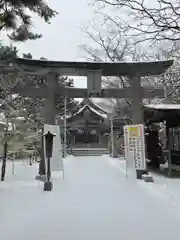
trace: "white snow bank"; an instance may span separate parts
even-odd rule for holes
[[[165,177],[160,175],[156,175],[155,173],[150,173],[153,177],[154,181],[154,183],[145,183],[144,181],[138,180],[137,181],[138,185],[144,189],[144,191],[148,192],[148,194],[152,196],[158,200],[162,204],[172,213],[170,214],[175,214],[180,220],[180,179],[176,179],[168,178]],[[126,162],[123,158],[119,159],[107,158],[107,160],[111,166],[115,167],[116,168],[125,175],[126,175]],[[132,173],[132,172],[130,173],[127,179],[131,179]]]

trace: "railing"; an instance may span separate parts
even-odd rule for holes
[[[76,148],[81,149],[79,148],[85,149],[100,148],[108,148],[108,144],[102,143],[103,144],[95,143],[81,143],[83,144],[79,143],[78,144],[74,144],[72,147],[72,148]]]

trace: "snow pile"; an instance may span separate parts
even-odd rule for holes
[[[16,161],[14,162],[8,161],[6,167],[6,172],[5,181],[0,183],[0,189],[5,189],[10,188],[12,189],[22,187],[39,187],[40,185],[41,184],[37,181],[35,181],[35,177],[38,171],[38,165],[36,164],[32,164],[34,165],[30,166],[28,161],[26,160],[22,160],[24,161]]]
[[[154,181],[154,183],[146,183],[140,180],[137,180],[137,184],[142,188],[150,195],[152,196],[160,202],[172,213],[176,215],[180,218],[180,179],[177,179],[167,178],[163,176],[155,174],[156,173],[150,173],[153,177]],[[126,175],[126,162],[123,158],[119,159],[107,158],[107,160],[111,166],[115,167],[116,168],[125,175]],[[132,168],[131,170],[131,174],[128,174],[128,179],[130,175],[131,177],[132,175]]]
[[[134,180],[136,178],[135,173],[132,168],[127,167],[126,162],[123,157],[117,158],[113,158],[107,157],[106,161],[112,166],[120,170],[126,177]]]
[[[43,182],[35,180],[35,178],[38,173],[39,164],[37,163],[33,164],[30,166],[28,160],[24,160],[22,161],[16,161],[14,162],[8,161],[6,167],[6,174],[5,181],[0,183],[0,189],[5,189],[10,188],[12,189],[22,187],[35,187],[42,188],[43,186]],[[52,177],[53,181],[60,180],[62,180],[62,173],[59,171],[53,171],[52,173]],[[64,160],[64,164],[67,165],[68,163],[68,161],[73,157],[68,157]]]

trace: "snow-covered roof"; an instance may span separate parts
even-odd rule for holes
[[[160,99],[154,99],[154,101],[151,101],[148,105],[147,103],[143,105],[148,108],[159,109],[173,109],[171,110],[175,109],[173,110],[178,109],[176,110],[180,109],[180,104],[175,104],[171,99],[167,98],[164,98]]]
[[[177,110],[178,108],[177,104],[174,104],[172,100],[168,98],[164,98],[158,99],[160,98],[155,98],[153,99],[143,99],[143,105],[146,107],[152,108],[152,106],[157,108],[163,106],[167,106],[165,107],[170,109],[170,108],[174,109],[177,105]],[[110,114],[110,112],[112,113],[113,112],[113,108],[115,108],[116,101],[114,99],[108,100],[110,99],[102,99],[104,100],[100,99],[97,104],[101,106],[102,105]],[[123,105],[126,104],[124,99],[118,99],[118,103],[120,104],[122,103]],[[108,110],[109,108],[109,112]]]
[[[124,107],[129,106],[126,101],[126,99],[111,99],[107,98],[109,99],[103,98],[105,99],[98,99],[98,102],[96,98],[95,101],[97,101],[97,105],[102,107],[108,114],[112,115],[116,114],[116,110]],[[125,109],[121,110],[124,111],[124,110]]]
[[[180,110],[180,104],[163,104],[159,103],[161,104],[149,104],[144,106],[148,108],[159,109],[166,109],[169,110],[167,109],[172,110]]]
[[[92,105],[93,105],[97,108],[104,113],[106,113],[106,114],[110,111],[107,111],[107,109],[103,107],[99,104],[98,103],[100,102],[96,101],[97,99],[88,98],[88,101],[92,103]],[[79,103],[82,104],[85,100],[86,99],[81,99],[83,100]]]
[[[2,125],[6,126],[6,123],[4,121],[0,120],[0,125]]]
[[[107,113],[112,113],[114,105],[109,99],[103,98],[104,99],[100,98],[93,98],[95,99],[90,99],[91,102],[98,108]]]
[[[85,108],[88,108],[93,112],[103,118],[106,118],[107,116],[107,114],[103,114],[99,112],[87,104],[85,105],[76,112],[73,116],[75,116],[79,114],[84,111]]]
[[[107,118],[109,114],[110,115],[114,115],[116,100],[114,99],[103,99],[103,102],[102,99],[92,99],[92,98],[88,100],[98,108],[104,112],[108,113],[107,114],[103,114],[87,104],[86,104],[80,108],[78,112],[75,115],[80,113],[81,112],[87,107],[89,107],[90,110],[96,114],[103,117],[103,118]],[[148,108],[161,109],[178,109],[176,110],[180,109],[180,105],[178,104],[173,104],[173,101],[170,99],[166,98],[158,99],[160,98],[155,98],[150,100],[144,99],[143,98],[143,103],[144,107]],[[121,104],[126,106],[125,99],[118,99],[118,102],[121,109]],[[80,104],[83,103],[84,99],[83,99]]]

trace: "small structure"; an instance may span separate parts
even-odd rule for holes
[[[110,124],[110,115],[113,109],[110,110],[104,107],[101,107],[100,102],[98,105],[95,101],[90,98],[84,98],[79,104],[77,111],[71,116],[67,118],[67,128],[68,136],[67,140],[68,140],[72,147],[76,147],[80,146],[82,147],[86,145],[90,148],[94,147],[103,148],[108,148],[109,137],[111,129]],[[113,129],[115,135],[123,132],[124,118],[118,118],[113,120]]]
[[[108,116],[108,112],[99,106],[93,101],[89,98],[85,98],[79,105],[77,111],[71,116],[67,118],[67,129],[69,133],[68,136],[69,136],[69,140],[73,146],[81,146],[85,144],[86,144],[90,147],[108,147],[107,136],[104,135],[109,131],[109,127],[106,120]]]
[[[148,117],[151,121],[152,122],[166,122],[166,139],[163,140],[166,142],[165,146],[163,150],[164,154],[164,157],[167,159],[166,162],[168,165],[168,176],[172,176],[172,170],[179,171],[180,171],[180,105],[172,103],[170,100],[165,100],[165,102],[161,102],[157,104],[147,105],[145,107],[145,115],[146,119]]]

